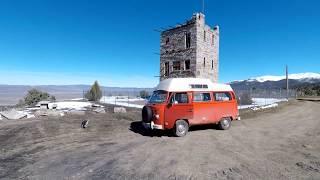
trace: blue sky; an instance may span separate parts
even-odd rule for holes
[[[96,79],[104,86],[137,87],[152,87],[158,83],[159,67],[159,33],[153,30],[175,25],[178,22],[183,22],[191,17],[193,13],[201,10],[201,0],[163,0],[159,1],[141,0],[130,1],[76,0],[0,0],[0,84],[90,84]],[[320,1],[314,0],[213,0],[205,0],[205,12],[207,25],[220,25],[220,82],[228,82],[263,75],[283,75],[285,64],[288,64],[290,73],[311,72],[320,72]]]

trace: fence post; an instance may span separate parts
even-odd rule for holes
[[[84,91],[83,89],[82,95],[83,95],[82,99],[84,100]]]
[[[264,95],[265,99],[264,97],[265,100],[265,104],[263,105],[266,105],[267,97],[267,90],[265,88],[265,94],[264,92],[265,96]]]

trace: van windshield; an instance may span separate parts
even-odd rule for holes
[[[157,90],[159,91],[154,91],[152,95],[149,100],[149,103],[161,103],[165,102],[167,98],[167,94],[168,94],[167,92],[162,90]]]

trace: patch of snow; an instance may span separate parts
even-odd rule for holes
[[[143,108],[144,105],[136,104],[134,104],[134,102],[139,101],[146,101],[145,99],[137,97],[119,96],[103,96],[100,100],[101,103],[104,103],[109,104],[122,106],[129,107],[139,108]]]
[[[92,107],[95,107],[104,108],[104,106],[97,104],[92,104]]]
[[[238,109],[246,109],[256,106],[254,105],[250,104],[252,105],[240,105],[239,104]]]
[[[301,73],[293,74],[289,74],[288,78],[291,79],[297,80],[304,79],[320,79],[320,73],[314,73],[308,72],[306,73]],[[281,76],[265,75],[267,76],[263,76],[251,78],[248,79],[249,82],[256,81],[260,82],[271,81],[279,81],[285,79],[286,79],[286,77],[285,75]]]
[[[233,83],[242,82],[246,80],[235,80],[230,83]]]
[[[85,98],[72,98],[74,99],[70,99],[70,101],[84,101],[88,99]]]
[[[16,120],[26,118],[27,116],[26,114],[20,111],[18,111],[15,109],[11,109],[11,110],[0,112],[3,117],[10,120]]]
[[[256,107],[250,108],[255,111],[263,109],[266,109],[278,107],[278,104],[276,103],[272,103],[274,104],[265,105],[265,106]]]
[[[31,114],[27,114],[27,118],[35,118],[35,115]]]
[[[37,110],[40,110],[40,107],[34,107],[30,108],[24,108],[28,111]]]
[[[280,102],[287,101],[289,101],[285,98],[278,99],[274,98],[252,98],[253,102],[253,105],[260,106],[267,105]]]
[[[121,96],[103,96],[100,101],[113,101],[122,102],[126,102],[130,101],[128,102],[139,101],[144,101],[145,99],[139,97],[135,97]]]
[[[53,109],[53,106],[56,106],[56,109],[60,110],[65,109],[71,109],[81,111],[85,111],[86,109],[87,108],[92,106],[92,103],[88,102],[84,102],[70,101],[62,101],[64,102],[59,102],[49,103],[48,105],[49,109]]]
[[[35,115],[33,114],[28,110],[25,110],[21,111],[16,111],[19,113],[25,115],[27,119],[31,118],[35,118]]]
[[[113,104],[116,105],[128,107],[131,107],[138,108],[142,109],[144,105],[133,104],[127,103],[121,102],[123,103],[120,102],[115,103],[117,104]]]
[[[255,108],[268,107],[270,105],[275,104],[279,105],[276,103],[287,101],[289,100],[282,98],[283,99],[269,98],[252,98],[253,102],[253,104],[249,105],[240,105],[239,104],[238,109],[245,109],[250,108],[254,109]]]

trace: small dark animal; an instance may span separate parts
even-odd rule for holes
[[[81,124],[81,127],[84,128],[88,127],[89,120],[83,120]]]

